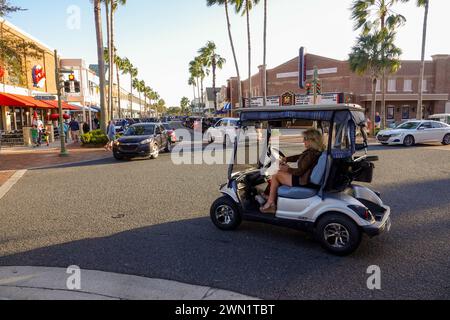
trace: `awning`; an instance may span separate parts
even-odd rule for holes
[[[62,108],[63,110],[76,111],[80,111],[80,108],[78,108],[67,103],[63,101],[62,102]],[[54,108],[59,109],[58,102],[59,101],[45,101],[45,102]]]
[[[6,106],[21,107],[28,107],[44,109],[53,109],[53,107],[49,105],[44,102],[37,100],[32,97],[21,95],[4,93],[0,93],[0,105]]]

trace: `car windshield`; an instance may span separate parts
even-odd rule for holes
[[[147,125],[143,126],[133,126],[128,129],[125,134],[125,136],[140,136],[153,135],[155,131],[155,126],[153,125]]]
[[[163,123],[163,128],[164,126],[165,130],[172,130],[171,126],[167,123]]]
[[[418,128],[420,124],[420,122],[408,122],[396,127],[396,129],[400,129],[413,130]]]

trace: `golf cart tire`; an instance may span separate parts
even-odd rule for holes
[[[409,135],[405,137],[404,142],[403,141],[404,146],[409,147],[411,147],[415,145],[415,138],[411,135]],[[413,139],[409,141],[411,141],[411,143],[407,143],[407,139]]]
[[[357,250],[361,242],[362,238],[362,233],[360,229],[356,223],[351,219],[343,214],[339,213],[328,213],[321,217],[316,226],[315,231],[315,236],[317,240],[321,243],[322,247],[330,253],[337,256],[346,256],[351,254]],[[346,228],[349,235],[349,240],[347,244],[343,247],[338,248],[331,245],[325,238],[325,228],[334,224],[340,225]]]
[[[214,225],[219,229],[223,231],[231,231],[235,230],[240,226],[242,222],[242,218],[241,213],[237,204],[228,196],[223,196],[215,201],[212,206],[210,212],[211,219]],[[232,213],[229,222],[227,223],[220,221],[220,218],[218,218],[218,211],[222,208],[227,208]]]

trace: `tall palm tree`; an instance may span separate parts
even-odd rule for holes
[[[189,71],[191,75],[195,80],[198,93],[198,98],[201,104],[202,100],[202,96],[200,92],[200,79],[202,75],[202,68],[203,70],[202,62],[200,61],[201,60],[197,58],[190,62],[189,67]]]
[[[195,93],[196,87],[196,82],[194,77],[192,76],[191,76],[188,81],[188,85],[189,85],[193,87],[193,96],[195,102],[196,99],[196,91]]]
[[[108,86],[107,103],[107,107],[109,111],[111,117],[113,117],[112,94],[113,90],[112,85],[112,75],[111,71],[112,61],[112,55],[111,32],[111,26],[110,0],[102,0],[105,7],[105,12],[107,31],[107,47],[105,51],[105,61],[108,65]],[[108,121],[112,119],[108,119]]]
[[[251,50],[252,52],[251,41],[250,18],[250,12],[256,4],[257,5],[261,0],[234,0],[236,12],[246,16],[247,24],[247,29],[248,51],[248,65],[249,87],[249,99],[251,102],[252,94],[252,76],[251,72],[252,62],[251,56],[252,58]]]
[[[117,83],[117,88],[118,106],[119,118],[122,118],[121,101],[121,93],[120,80],[120,76],[119,72],[122,72],[123,74],[124,68],[124,63],[120,56],[116,55],[115,56],[116,73]]]
[[[101,130],[106,133],[107,129],[108,111],[106,107],[105,94],[105,68],[104,55],[103,36],[102,29],[101,8],[101,4],[100,0],[94,0],[94,10],[95,22],[97,45],[97,51],[99,71],[100,87],[100,103],[103,121],[101,121]]]
[[[426,50],[427,32],[428,24],[429,4],[429,0],[417,0],[417,6],[424,7],[424,13],[423,32],[422,39],[421,62],[420,70],[419,89],[419,95],[417,111],[417,119],[423,119],[423,92],[424,90],[423,85],[425,74],[425,56]]]
[[[227,61],[216,52],[217,48],[215,43],[211,41],[208,41],[205,47],[202,48],[198,51],[201,57],[207,67],[212,69],[213,87],[214,96],[216,93],[216,69],[222,69],[226,62]],[[214,107],[217,111],[217,99],[214,99]]]
[[[242,86],[239,66],[233,39],[231,29],[231,25],[228,5],[230,2],[230,0],[213,0],[207,0],[207,4],[208,6],[219,5],[223,5],[225,10],[227,25],[228,34],[234,60],[236,72],[236,74],[238,82],[238,97],[239,105],[242,106]],[[231,0],[232,1],[234,2],[236,0]]]
[[[361,29],[363,34],[368,34],[371,32],[379,32],[382,40],[387,41],[387,37],[389,37],[391,33],[396,31],[398,27],[402,26],[406,22],[406,18],[402,15],[394,11],[393,8],[398,2],[407,2],[410,0],[354,0],[351,8],[352,14],[352,18],[355,22],[354,31]],[[386,111],[386,72],[388,64],[382,74],[381,88],[382,94],[381,109],[382,127],[386,127],[386,119],[385,115]]]
[[[267,30],[268,10],[268,0],[264,0],[264,21],[263,42],[263,62],[264,74],[263,87],[264,85],[263,92],[263,106],[266,106],[267,102]]]

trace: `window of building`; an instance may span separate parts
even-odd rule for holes
[[[404,81],[404,87],[403,91],[406,92],[410,92],[414,91],[412,89],[412,80],[406,79]]]
[[[410,119],[410,108],[409,106],[406,106],[402,107],[402,118],[403,120],[407,120]]]
[[[393,106],[388,106],[387,111],[387,119],[389,120],[393,120],[395,117],[395,107]]]
[[[427,80],[423,80],[422,86],[423,90],[423,92],[427,92],[428,90],[428,85]]]
[[[381,81],[379,80],[377,80],[376,90],[377,92],[381,92]]]
[[[396,92],[396,79],[389,79],[388,82],[388,92]]]

